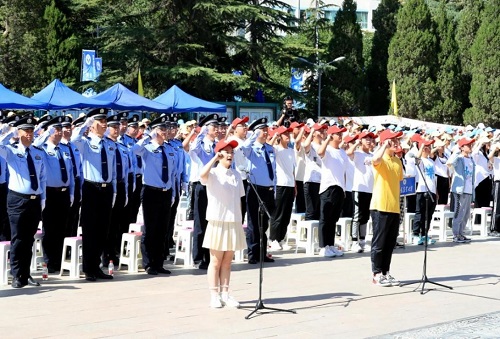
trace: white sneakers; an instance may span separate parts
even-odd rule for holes
[[[344,252],[340,250],[339,250],[334,246],[328,246],[328,245],[323,248],[320,249],[319,256],[328,257],[336,257],[343,256],[344,254]]]
[[[228,292],[222,292],[221,294],[217,293],[218,294],[214,293],[211,294],[210,305],[211,308],[221,308],[224,306],[234,308],[239,308],[240,306],[239,302],[234,299],[233,297],[228,294]]]
[[[391,272],[386,272],[386,276],[381,273],[380,273],[373,275],[372,279],[372,283],[377,286],[385,287],[398,286],[400,285],[400,281],[393,277],[390,273]]]
[[[212,308],[221,308],[223,307],[220,296],[218,293],[211,293],[210,306]]]
[[[270,247],[270,250],[275,251],[279,251],[283,249],[280,243],[276,240],[272,241],[269,247]]]

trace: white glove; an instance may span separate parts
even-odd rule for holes
[[[74,195],[70,195],[70,207],[73,205],[74,201]]]
[[[46,200],[44,199],[42,199],[41,202],[41,210],[43,211],[45,208],[46,204]]]
[[[38,124],[38,126],[37,124],[34,130],[34,135],[37,136],[39,131],[41,130],[42,126],[42,124]]]
[[[48,130],[47,130],[50,136],[54,135],[56,131],[56,128],[52,125],[50,126],[49,126]]]
[[[113,195],[112,203],[112,207],[114,207],[116,200],[117,195],[115,192]]]
[[[0,134],[3,135],[9,132],[10,130],[10,126],[7,124],[3,124],[1,125]]]
[[[94,117],[89,117],[91,118],[87,118],[85,121],[84,126],[88,128],[93,124],[95,120]]]
[[[128,205],[128,195],[126,195],[124,206],[124,207]]]
[[[18,138],[18,131],[17,127],[15,128],[14,128],[12,132],[13,134],[12,133],[12,138]]]
[[[156,131],[152,131],[149,133],[149,137],[152,139],[156,138],[157,134],[157,133]]]
[[[200,132],[201,135],[206,135],[208,131],[208,127],[205,125],[201,127]]]

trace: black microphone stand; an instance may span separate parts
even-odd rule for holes
[[[404,283],[400,283],[399,287],[401,287],[418,283],[421,284],[421,289],[420,294],[424,294],[425,284],[427,283],[446,288],[453,289],[453,287],[442,284],[434,282],[428,279],[426,272],[427,268],[428,232],[430,227],[429,220],[429,199],[434,203],[434,199],[428,185],[425,177],[423,174],[419,164],[420,160],[419,158],[415,158],[416,160],[416,166],[424,182],[426,188],[425,199],[426,212],[425,227],[424,255],[423,268],[422,278],[417,281],[412,281]],[[418,290],[418,286],[416,287],[414,291]],[[432,289],[427,289],[427,291],[434,290]]]
[[[274,308],[266,307],[262,300],[263,271],[263,267],[265,247],[263,238],[264,232],[264,215],[267,214],[268,220],[272,219],[269,212],[261,198],[255,186],[250,180],[246,180],[256,194],[259,204],[259,218],[258,223],[260,235],[260,256],[259,279],[259,293],[257,301],[254,310],[250,314],[245,317],[245,319],[250,319],[251,316],[261,310],[268,309],[266,310],[281,312],[287,312],[296,314],[296,310],[289,310]],[[271,313],[272,312],[258,313],[261,314]]]

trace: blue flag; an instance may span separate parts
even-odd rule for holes
[[[99,77],[102,72],[102,58],[97,58],[96,56],[95,61],[95,80],[98,80]]]
[[[81,73],[81,81],[93,81],[96,79],[95,66],[95,50],[82,50]]]
[[[294,68],[291,69],[291,73],[290,88],[291,88],[296,91],[301,92],[302,92],[302,87],[304,83],[304,72]]]

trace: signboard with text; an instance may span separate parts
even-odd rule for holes
[[[400,183],[400,193],[401,197],[416,194],[415,189],[416,191],[415,182],[415,177],[407,177],[409,178],[404,178]]]

